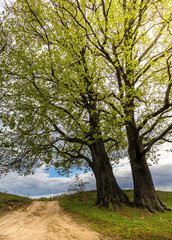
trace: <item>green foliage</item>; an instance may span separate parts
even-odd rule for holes
[[[121,239],[128,239],[132,240],[137,239],[143,239],[148,240],[150,239],[157,240],[161,239],[170,240],[172,235],[171,234],[172,212],[168,212],[162,213],[152,214],[146,210],[128,207],[124,206],[113,212],[110,206],[110,209],[103,208],[103,209],[95,206],[96,194],[95,190],[90,192],[84,192],[80,194],[65,195],[60,198],[60,205],[69,211],[72,216],[77,222],[82,223],[88,223],[91,228],[107,236],[114,238],[117,236],[121,237]],[[158,194],[168,207],[172,207],[171,203],[172,193],[170,192],[158,192]],[[126,190],[126,192],[129,197],[132,202],[133,190]]]
[[[0,216],[9,211],[11,211],[21,207],[25,207],[29,205],[32,201],[31,199],[27,197],[23,197],[15,195],[4,193],[0,193]]]
[[[8,33],[9,48],[1,55],[3,74],[2,78],[3,88],[2,96],[3,100],[0,113],[4,126],[8,126],[1,135],[2,140],[1,153],[1,161],[3,168],[2,172],[12,169],[17,169],[19,172],[30,173],[31,169],[42,162],[48,165],[54,165],[65,172],[74,165],[81,166],[83,158],[86,162],[86,167],[91,162],[89,146],[102,134],[105,139],[110,131],[113,138],[114,131],[121,131],[121,128],[109,123],[116,121],[103,110],[106,106],[101,99],[105,99],[108,93],[105,92],[106,80],[105,81],[106,71],[101,71],[101,57],[96,57],[91,53],[93,49],[89,49],[86,45],[86,39],[82,41],[79,37],[80,32],[75,35],[67,25],[64,28],[63,23],[57,25],[57,17],[56,7],[49,3],[49,7],[42,1],[37,5],[27,1],[19,1],[7,7],[6,11],[9,16],[4,22],[4,27]],[[108,149],[112,152],[113,146],[113,141],[107,144]],[[70,25],[70,21],[64,19],[65,23]],[[109,124],[105,124],[107,119]]]
[[[170,28],[171,24],[171,13],[172,1],[162,1],[150,2],[129,0],[121,4],[118,0],[108,1],[70,1],[53,0],[49,1],[38,0],[36,5],[33,0],[20,0],[7,4],[2,20],[3,33],[1,38],[8,43],[0,56],[1,97],[0,114],[4,127],[0,135],[1,140],[0,155],[1,172],[6,172],[10,169],[16,169],[21,173],[30,173],[33,169],[41,164],[54,165],[61,171],[67,173],[69,168],[73,166],[81,167],[85,163],[86,167],[90,166],[92,162],[90,147],[98,138],[103,138],[110,159],[118,161],[119,152],[127,148],[127,141],[125,129],[131,122],[137,129],[146,151],[150,151],[151,146],[161,140],[169,140],[172,126],[170,118],[172,102],[171,88],[172,84],[171,75],[171,44],[172,36]]]

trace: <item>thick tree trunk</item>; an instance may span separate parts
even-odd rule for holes
[[[129,205],[129,200],[127,196],[121,189],[118,185],[113,173],[111,164],[110,163],[109,159],[105,150],[104,144],[102,140],[103,139],[98,139],[97,141],[90,145],[93,161],[93,171],[95,175],[96,180],[97,192],[97,200],[96,204],[102,206],[108,207],[109,203],[112,203],[114,208],[116,208],[123,203]]]
[[[134,184],[134,201],[135,205],[139,207],[146,208],[151,212],[168,210],[167,209],[167,208],[160,199],[157,194],[155,190],[152,178],[146,159],[145,155],[143,152],[143,147],[142,143],[139,138],[139,134],[137,132],[135,128],[127,126],[127,131],[129,146],[128,150],[129,154],[132,172]]]

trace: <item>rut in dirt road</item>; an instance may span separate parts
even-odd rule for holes
[[[0,219],[0,240],[98,240],[102,239],[99,234],[75,223],[68,215],[63,212],[59,205],[57,201],[52,202],[34,202],[26,209],[21,209],[12,213],[8,214]]]

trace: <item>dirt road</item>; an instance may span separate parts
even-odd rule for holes
[[[101,238],[99,234],[88,229],[84,226],[77,225],[70,217],[69,215],[65,213],[59,206],[57,201],[52,202],[34,202],[26,209],[21,209],[12,213],[8,214],[0,219],[0,240],[100,240]]]

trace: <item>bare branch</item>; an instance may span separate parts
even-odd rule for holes
[[[144,145],[147,146],[144,150],[142,154],[144,154],[148,152],[154,143],[158,142],[159,140],[163,140],[162,139],[172,128],[172,124],[170,124],[160,135],[154,138],[146,144]]]
[[[139,132],[148,121],[153,118],[163,113],[163,112],[171,107],[172,107],[172,103],[170,104],[163,104],[165,105],[156,111],[152,113],[151,113],[146,116],[145,117],[141,124],[137,127],[137,131]]]
[[[65,132],[58,127],[50,117],[46,115],[45,117],[48,119],[56,131],[57,132],[64,137],[65,141],[73,143],[79,143],[85,145],[87,145],[88,147],[88,145],[87,141],[85,141],[79,138],[75,137],[72,138],[68,136]]]
[[[162,138],[163,141],[167,142],[172,143],[172,140],[169,140],[165,138]]]
[[[153,131],[160,121],[164,120],[169,118],[169,116],[163,116],[165,112],[163,112],[154,122],[151,126],[149,126],[147,131],[143,132],[140,137],[140,139],[143,139],[144,137],[145,136]]]
[[[56,152],[64,154],[70,157],[70,160],[79,159],[83,159],[88,163],[90,167],[93,167],[93,164],[91,160],[87,157],[75,149],[73,149],[73,152],[76,152],[77,154],[78,155],[72,154],[72,151],[68,152],[69,151],[63,151],[59,150],[57,146],[53,145],[53,147],[58,151]]]
[[[166,62],[167,64],[167,70],[169,78],[169,81],[165,96],[165,100],[164,101],[167,106],[169,103],[169,96],[171,91],[172,85],[172,81],[170,67],[171,69],[171,63],[169,61],[172,56],[172,53],[168,58]]]
[[[167,25],[167,22],[164,22],[159,32],[155,38],[149,46],[142,54],[138,59],[138,62],[142,62],[141,61],[145,56],[152,48],[157,42],[161,36],[163,32],[163,31]],[[172,15],[171,13],[170,17],[171,19],[171,15]]]

